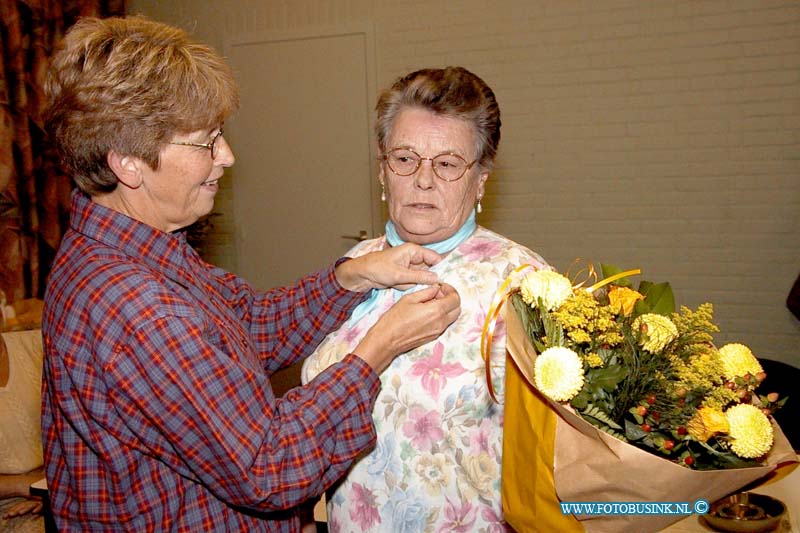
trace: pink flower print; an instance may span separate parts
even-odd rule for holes
[[[479,341],[482,335],[483,328],[486,315],[486,310],[483,305],[479,302],[479,309],[473,316],[472,326],[464,332],[464,340],[469,343]]]
[[[495,258],[500,254],[504,247],[503,243],[495,240],[478,238],[468,240],[459,250],[467,261],[478,261]]]
[[[358,525],[361,531],[366,531],[370,529],[375,525],[381,522],[373,492],[365,488],[360,483],[352,483],[352,500],[349,511],[350,518],[354,523]]]
[[[483,452],[492,457],[495,455],[490,448],[489,443],[490,438],[495,431],[496,424],[488,419],[483,419],[478,426],[470,434],[469,441],[470,439],[469,449],[471,455],[478,455]]]
[[[505,311],[501,311],[496,317],[492,334],[491,339],[488,336],[489,332],[487,330],[487,341],[491,340],[490,349],[493,366],[497,363],[504,367],[505,356],[506,336],[506,324],[503,315]],[[476,336],[475,342],[479,343],[483,337],[483,329],[485,325],[486,315],[481,311],[476,317],[472,327],[465,335],[467,337]],[[511,302],[506,302],[505,306],[510,306]],[[481,352],[482,357],[484,352]]]
[[[332,533],[338,533],[344,531],[344,527],[340,522],[337,515],[333,514],[328,516],[327,520],[327,524],[328,530]]]
[[[464,339],[468,342],[474,342],[479,341],[482,336],[486,318],[487,312],[483,305],[479,305],[480,310],[474,314],[472,326],[464,334]],[[497,316],[493,333],[493,339],[497,339],[501,340],[505,338],[505,322],[502,311]],[[487,300],[486,304],[491,306],[491,302]],[[511,305],[508,302],[504,305]],[[490,295],[493,299],[494,294]]]
[[[411,367],[411,375],[416,376],[421,376],[422,385],[425,390],[432,398],[437,399],[441,390],[444,388],[448,378],[458,376],[466,371],[464,367],[459,363],[443,363],[442,360],[444,348],[442,342],[437,342],[432,351],[432,355],[417,362]]]
[[[443,522],[439,529],[440,532],[460,532],[465,533],[473,531],[473,526],[476,520],[476,510],[469,501],[463,502],[463,505],[457,506],[446,497],[447,503],[445,507],[445,522]]]
[[[361,328],[359,324],[355,324],[350,327],[345,326],[342,332],[341,338],[343,342],[349,346],[354,347],[361,338],[363,336]]]
[[[408,421],[403,424],[403,432],[406,437],[410,438],[414,447],[419,450],[429,450],[434,442],[441,441],[444,437],[444,433],[441,427],[441,421],[439,415],[436,411],[423,412],[423,408],[415,406],[410,409]]]
[[[487,531],[490,533],[504,533],[508,531],[512,531],[510,527],[505,522],[501,515],[501,514],[495,512],[495,510],[489,507],[483,507],[481,511],[481,515],[484,521],[488,523],[489,527]]]

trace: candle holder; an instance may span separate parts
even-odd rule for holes
[[[762,533],[779,531],[782,521],[786,514],[786,507],[784,503],[777,499],[761,494],[746,492],[741,492],[714,502],[710,507],[709,511],[704,517],[709,526],[722,531],[737,533]]]

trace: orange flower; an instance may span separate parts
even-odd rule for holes
[[[610,302],[610,306],[618,314],[622,314],[625,316],[629,316],[632,312],[637,301],[644,299],[644,296],[635,290],[625,287],[614,287],[609,291],[608,295]]]
[[[713,408],[703,407],[698,410],[693,418],[687,423],[687,429],[690,435],[696,440],[700,442],[705,442],[716,433],[727,433],[729,429],[729,424],[725,414],[718,410]]]

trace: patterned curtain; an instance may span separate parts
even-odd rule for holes
[[[43,86],[48,60],[65,31],[81,16],[112,16],[125,14],[125,0],[0,0],[0,132],[0,288],[9,302],[43,297],[45,280],[52,260],[67,223],[71,179],[62,171],[45,141],[41,119],[44,102]]]

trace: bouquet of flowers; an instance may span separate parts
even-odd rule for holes
[[[713,320],[713,305],[706,303],[693,310],[683,306],[676,312],[670,284],[643,282],[634,290],[628,276],[639,271],[620,272],[616,267],[603,266],[603,280],[585,288],[554,271],[537,270],[527,274],[505,296],[511,304],[507,314],[509,351],[524,377],[558,417],[550,478],[561,501],[676,501],[702,498],[713,501],[774,470],[778,463],[795,461],[795,456],[770,414],[787,400],[774,393],[759,396],[755,389],[766,376],[757,358],[743,344],[728,344],[718,349],[713,342],[713,334],[719,331]],[[683,517],[621,517],[578,517],[589,529],[634,530],[658,529]],[[516,438],[514,424],[507,414],[507,439]],[[664,492],[664,483],[674,488]],[[520,331],[525,348],[520,347]]]
[[[635,291],[626,277],[598,289],[574,289],[569,279],[554,271],[536,271],[524,277],[512,303],[539,355],[534,363],[535,387],[551,400],[569,403],[584,419],[611,435],[690,468],[713,469],[756,466],[773,445],[773,430],[768,416],[787,400],[774,393],[758,396],[753,393],[766,376],[758,360],[744,344],[728,344],[718,349],[713,344],[713,333],[717,332],[711,303],[702,304],[695,311],[685,307],[674,313],[674,300],[669,284],[643,282]],[[602,267],[607,280],[619,272],[617,268]]]

